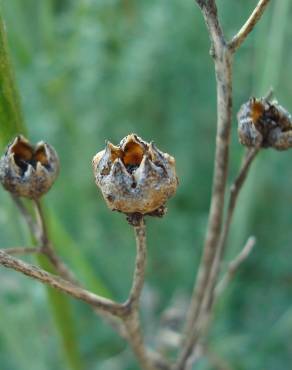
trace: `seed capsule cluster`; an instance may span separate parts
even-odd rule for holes
[[[265,148],[271,147],[278,150],[285,150],[292,147],[292,119],[290,113],[276,101],[271,102],[265,98],[255,99],[257,98],[250,98],[248,102],[242,105],[237,115],[238,121],[238,134],[240,143],[248,147],[252,147],[259,146]]]
[[[106,202],[110,209],[119,211],[128,214],[138,213],[141,214],[150,214],[156,211],[161,212],[161,208],[171,196],[175,193],[178,183],[176,175],[174,158],[167,154],[162,152],[152,143],[147,143],[135,134],[131,134],[122,139],[118,147],[108,142],[105,149],[94,156],[93,161],[93,169],[96,182],[101,191]]]

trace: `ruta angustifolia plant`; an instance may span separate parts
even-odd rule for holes
[[[202,255],[186,315],[182,319],[182,327],[178,329],[175,356],[170,358],[158,349],[147,347],[144,340],[140,317],[140,299],[144,281],[147,250],[145,217],[154,216],[163,217],[165,213],[167,200],[174,195],[178,184],[174,158],[158,149],[153,142],[148,143],[134,134],[127,135],[117,146],[107,142],[105,149],[95,155],[92,162],[95,180],[109,208],[125,214],[129,223],[134,227],[137,251],[131,290],[126,300],[122,303],[98,295],[82,287],[72,272],[56,253],[48,235],[46,222],[39,198],[48,191],[57,177],[59,166],[57,154],[49,144],[41,142],[34,146],[21,136],[16,137],[9,146],[0,163],[0,179],[4,187],[9,191],[37,242],[37,247],[6,248],[0,250],[0,265],[20,272],[90,305],[96,313],[102,316],[130,345],[135,355],[140,368],[147,370],[190,370],[201,356],[207,356],[206,345],[206,335],[211,324],[213,309],[222,292],[244,260],[248,257],[254,246],[256,240],[250,236],[240,253],[229,265],[221,281],[219,278],[225,247],[238,197],[255,157],[262,148],[273,148],[279,150],[285,150],[292,147],[292,123],[290,114],[276,101],[271,99],[271,95],[261,98],[250,98],[240,109],[238,115],[238,134],[240,143],[247,147],[243,162],[226,198],[227,177],[229,166],[229,149],[232,120],[232,75],[233,57],[261,17],[270,0],[260,0],[245,24],[231,40],[227,41],[218,18],[216,0],[197,0],[209,32],[211,43],[210,53],[214,60],[217,88],[217,127],[213,182],[209,216]],[[22,261],[14,256],[29,253],[38,253],[48,258],[58,275],[52,274],[40,268]],[[30,198],[35,207],[35,218],[30,211],[20,197]]]

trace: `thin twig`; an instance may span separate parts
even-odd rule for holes
[[[27,224],[32,235],[36,235],[38,231],[38,228],[36,223],[20,198],[16,196],[11,193],[11,196],[15,204],[23,218]]]
[[[13,248],[0,249],[1,250],[10,255],[24,255],[29,254],[42,253],[42,248],[40,247],[11,247]]]
[[[49,239],[48,234],[46,223],[40,201],[38,200],[34,200],[37,222],[33,219],[31,214],[29,212],[20,198],[12,194],[11,195],[14,201],[23,218],[27,224],[32,235],[38,241],[41,246],[41,251],[49,260],[55,268],[59,275],[65,279],[72,282],[72,283],[76,283],[73,273],[69,270],[56,254],[53,248]]]
[[[143,217],[142,216],[134,227],[136,242],[136,249],[137,249],[133,281],[130,293],[126,305],[129,311],[127,316],[124,320],[124,324],[127,332],[127,339],[142,368],[146,370],[153,370],[154,366],[153,363],[148,355],[144,342],[139,315],[139,303],[144,282],[147,252],[146,237],[146,226]]]
[[[204,344],[200,343],[201,344],[197,346],[196,351],[188,360],[186,367],[186,370],[191,370],[193,369],[200,358],[205,357],[214,370],[232,370],[231,366],[223,359],[221,358],[216,354],[212,351],[209,350],[205,342]]]
[[[229,148],[232,112],[232,60],[233,52],[225,41],[223,32],[218,19],[216,4],[214,0],[196,0],[201,9],[210,35],[212,46],[212,55],[214,59],[216,75],[217,91],[217,128],[215,158],[215,165],[213,179],[213,186],[211,200],[211,204],[204,248],[188,312],[184,334],[185,339],[182,344],[182,348],[176,364],[175,369],[179,370],[183,370],[189,357],[193,353],[197,335],[197,327],[201,328],[200,318],[207,306],[211,308],[212,304],[210,304],[214,284],[212,275],[217,276],[217,263],[219,267],[221,260],[214,265],[218,255],[217,251],[220,239],[223,217],[224,199],[229,163]],[[239,34],[239,39],[235,42],[239,47],[247,35],[252,29],[259,18],[259,13],[263,13],[263,5],[261,5],[261,11],[257,8],[247,28],[243,27],[242,31]],[[259,4],[265,3],[261,0]],[[221,252],[218,256],[222,257]]]
[[[192,365],[198,358],[198,354],[197,349],[200,344],[199,340],[206,335],[210,326],[212,314],[212,306],[208,306],[209,302],[208,301],[208,297],[206,297],[202,306],[200,314],[199,319],[196,323],[193,329],[192,336],[192,345],[190,348],[190,354],[184,363],[187,365],[192,358]],[[226,287],[232,279],[234,275],[237,271],[241,264],[244,262],[251,252],[255,244],[255,237],[250,237],[240,253],[230,264],[227,272],[223,279],[219,284],[216,289],[215,293],[217,299],[221,293]],[[214,300],[212,300],[213,306],[214,304]]]
[[[238,270],[241,264],[248,258],[254,247],[256,243],[256,241],[255,237],[250,237],[247,241],[245,245],[239,254],[229,263],[227,271],[220,282],[217,285],[215,291],[215,297],[219,297],[226,288]]]
[[[230,264],[227,273],[223,279],[224,279],[220,284],[225,284],[220,288],[217,284],[218,290],[214,289],[214,293],[212,296],[212,301],[208,300],[208,296],[207,295],[202,306],[202,311],[200,315],[200,320],[194,328],[193,340],[194,346],[199,343],[199,339],[207,333],[211,323],[212,315],[212,308],[215,303],[215,299],[219,298],[219,295],[231,280],[241,264],[244,262],[251,252],[254,246],[256,241],[254,237],[250,237],[239,254]]]
[[[213,264],[208,284],[208,287],[205,292],[205,298],[208,302],[205,304],[210,311],[212,303],[214,296],[214,291],[220,270],[221,261],[222,261],[229,232],[234,212],[237,202],[239,194],[246,179],[250,168],[259,151],[260,147],[259,146],[255,148],[248,149],[245,156],[241,167],[238,174],[230,188],[230,191],[228,205],[226,218],[223,226],[221,235],[218,244],[216,248],[216,255]]]
[[[213,179],[213,185],[210,210],[203,255],[200,264],[187,317],[185,332],[185,340],[182,345],[182,350],[177,363],[177,369],[180,370],[184,369],[185,364],[193,349],[191,344],[191,340],[193,328],[200,312],[201,305],[209,278],[212,266],[216,253],[216,248],[220,234],[223,217],[224,201],[227,176],[229,159],[229,146],[231,125],[232,97],[232,64],[231,55],[227,49],[222,30],[218,20],[215,1],[198,1],[207,24],[212,43],[217,85],[217,128],[215,158],[215,165]]]
[[[0,250],[0,265],[17,271],[28,276],[59,290],[94,307],[108,312],[115,316],[122,317],[124,316],[127,310],[125,306],[121,304],[119,304],[81,288],[59,277],[49,273],[33,265],[29,264],[9,255],[2,250]]]
[[[71,283],[80,287],[81,285],[73,276],[73,275],[66,267],[56,254],[49,241],[46,223],[41,205],[39,203],[35,205],[38,222],[35,222],[20,198],[12,195],[12,197],[24,220],[27,224],[33,237],[42,245],[40,247],[32,248],[21,248],[5,249],[4,252],[13,255],[23,254],[23,252],[33,251],[30,253],[40,253],[46,256],[51,262],[60,276],[61,276],[67,281],[69,277]],[[104,310],[102,312],[99,308],[93,307],[95,313],[102,316],[122,337],[126,337],[125,329],[121,322],[120,318],[114,317],[111,313]],[[49,249],[46,247],[49,246]]]
[[[154,370],[154,365],[148,355],[145,345],[141,328],[139,315],[137,310],[133,310],[124,320],[124,324],[127,332],[127,339],[136,357],[137,358],[142,369],[147,370]]]
[[[47,226],[42,206],[40,200],[36,199],[38,200],[34,200],[35,210],[37,219],[38,229],[36,236],[41,244],[42,252],[44,253],[56,270],[57,273],[63,278],[75,284],[79,284],[73,274],[67,267],[55,252],[55,251],[49,238]]]
[[[227,238],[229,233],[231,223],[238,196],[248,174],[249,169],[259,150],[259,146],[258,148],[253,148],[247,151],[241,167],[238,174],[230,188],[229,200],[226,219],[222,229],[222,232],[220,238],[216,247],[216,251],[208,280],[204,288],[204,293],[202,296],[201,304],[199,308],[198,318],[194,323],[185,346],[185,354],[191,354],[195,346],[198,342],[199,336],[206,331],[206,321],[207,323],[214,303],[215,292],[214,291],[220,270],[220,267],[223,256]]]
[[[128,301],[131,308],[138,306],[142,290],[144,283],[146,263],[147,258],[146,235],[146,229],[144,220],[142,219],[139,226],[134,227],[136,243],[136,247],[137,251],[136,253],[135,268],[133,276],[132,285]]]
[[[246,22],[239,31],[232,39],[229,44],[229,48],[232,53],[234,53],[242,44],[253,29],[258,21],[259,21],[265,10],[270,1],[271,0],[260,0],[257,5],[256,7]]]

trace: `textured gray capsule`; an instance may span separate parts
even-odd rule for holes
[[[252,147],[259,146],[265,148],[271,147],[278,150],[285,150],[292,147],[292,119],[290,113],[276,101],[270,101],[265,98],[255,99],[257,98],[250,98],[248,102],[242,105],[237,115],[238,123],[238,134],[240,143],[248,147]]]
[[[33,146],[22,136],[17,136],[10,145],[9,143],[6,153],[0,158],[0,181],[6,190],[18,196],[36,199],[40,197],[50,189],[57,177],[59,172],[59,160],[56,152],[52,146],[42,141]]]
[[[94,156],[93,161],[93,168],[96,184],[100,188],[104,198],[110,209],[120,211],[129,214],[135,213],[146,214],[153,213],[165,204],[168,199],[175,193],[178,183],[176,175],[174,158],[169,155],[158,150],[154,144],[146,142],[133,133],[122,139],[119,145],[116,146],[108,142],[105,149]]]

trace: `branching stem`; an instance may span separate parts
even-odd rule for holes
[[[37,280],[61,291],[75,298],[83,301],[92,306],[101,310],[104,310],[116,316],[122,317],[125,313],[125,309],[124,305],[118,304],[110,300],[97,295],[91,292],[81,288],[59,277],[49,273],[33,265],[29,264],[9,255],[2,250],[0,250],[0,265],[4,266],[8,268],[13,269]]]
[[[199,335],[202,331],[202,318],[208,314],[212,307],[214,291],[229,229],[238,194],[245,180],[249,167],[258,151],[257,147],[250,152],[242,169],[231,191],[230,199],[226,222],[222,230],[225,193],[229,163],[229,149],[232,114],[232,75],[233,53],[242,43],[260,18],[269,1],[261,0],[249,19],[239,32],[233,39],[230,44],[226,43],[222,29],[219,22],[215,0],[196,0],[201,9],[209,32],[212,46],[212,55],[214,59],[217,88],[217,128],[215,158],[213,181],[210,210],[203,253],[199,267],[188,312],[181,351],[175,366],[175,370],[185,370],[188,360],[194,351]]]
[[[271,0],[260,0],[257,5],[256,7],[246,22],[239,31],[232,39],[228,45],[231,52],[234,53],[242,44],[253,29],[258,21],[259,21],[270,1]]]

